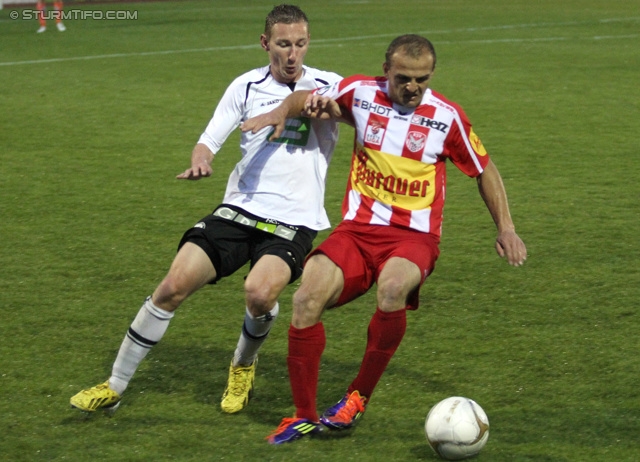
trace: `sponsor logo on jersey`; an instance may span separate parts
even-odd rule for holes
[[[334,85],[327,85],[320,87],[315,90],[315,94],[322,95],[326,94],[333,86]]]
[[[478,155],[483,156],[487,155],[487,152],[482,142],[472,129],[471,129],[469,137],[469,139],[471,143],[474,150]]]
[[[263,102],[261,105],[261,107],[269,106],[271,105],[280,103],[283,100],[279,99],[275,99],[267,102]]]
[[[370,144],[381,145],[384,136],[385,130],[384,126],[380,122],[374,121],[367,126],[365,133],[365,142]]]
[[[285,123],[285,128],[280,137],[271,142],[298,146],[306,146],[309,138],[311,128],[310,119],[305,117],[298,117],[300,118],[287,119]],[[267,139],[273,134],[274,130],[271,130],[267,137]]]
[[[353,158],[352,172],[350,180],[352,189],[363,195],[388,205],[398,206],[407,210],[419,210],[428,208],[433,202],[435,195],[435,188],[431,186],[435,183],[435,165],[427,164],[411,159],[395,156],[371,149],[359,145]]]
[[[443,122],[439,121],[426,117],[416,114],[412,116],[411,122],[412,124],[421,126],[437,130],[445,134],[449,127],[449,125]]]
[[[372,113],[382,115],[388,117],[390,117],[391,112],[392,108],[378,104],[372,103],[368,101],[356,98],[354,100],[353,107],[368,111]]]

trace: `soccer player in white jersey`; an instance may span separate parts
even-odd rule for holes
[[[324,207],[325,176],[338,136],[337,122],[310,119],[299,115],[289,119],[285,133],[271,141],[263,134],[243,133],[240,146],[242,157],[229,177],[223,203],[184,234],[177,254],[165,278],[143,304],[123,340],[109,379],[104,383],[82,391],[71,398],[71,405],[83,411],[115,410],[136,369],[151,348],[162,338],[175,311],[187,297],[207,284],[213,284],[251,262],[251,268],[244,282],[246,309],[240,337],[230,366],[228,383],[221,402],[221,409],[228,414],[238,412],[246,406],[252,392],[259,348],[265,340],[279,311],[278,297],[286,286],[300,277],[303,262],[318,231],[330,226]],[[340,76],[303,65],[310,39],[307,16],[298,6],[284,4],[276,7],[267,15],[264,32],[260,38],[261,46],[268,53],[270,65],[244,73],[231,83],[219,103],[210,122],[192,152],[191,167],[178,175],[178,179],[196,180],[212,175],[211,162],[230,133],[248,118],[271,110],[296,89],[310,90],[332,84],[340,80]]]
[[[324,242],[310,254],[304,268],[301,284],[293,298],[293,314],[289,334],[288,368],[296,412],[294,418],[286,418],[267,440],[273,444],[280,444],[320,432],[325,427],[335,430],[350,428],[365,411],[375,387],[404,336],[407,309],[417,309],[421,285],[433,270],[438,254],[445,190],[445,161],[449,160],[468,176],[477,178],[480,193],[497,227],[496,250],[512,266],[520,266],[526,258],[526,247],[515,231],[501,177],[461,108],[428,87],[436,62],[435,50],[429,40],[417,35],[403,35],[390,42],[383,67],[384,77],[353,76],[316,92],[296,92],[274,111],[246,122],[241,129],[256,132],[269,125],[276,126],[273,136],[278,136],[287,114],[299,114],[302,109],[314,117],[339,119],[355,127],[354,151],[343,208],[343,220]],[[368,327],[367,345],[359,371],[343,398],[319,417],[315,407],[320,358],[326,341],[321,315],[325,309],[345,304],[367,292],[375,282],[377,286],[377,308]]]

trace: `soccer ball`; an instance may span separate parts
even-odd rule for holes
[[[473,400],[463,397],[456,397],[445,398],[430,409],[425,422],[425,431],[427,440],[434,451],[442,458],[446,460],[460,460],[477,455],[485,445],[489,436],[489,423],[488,418],[483,409]]]

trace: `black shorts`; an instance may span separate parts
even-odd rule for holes
[[[310,251],[317,232],[307,227],[295,226],[262,218],[251,214],[238,207],[222,204],[215,209],[212,214],[205,217],[183,235],[178,250],[187,242],[191,242],[202,248],[208,255],[216,271],[217,277],[211,283],[232,274],[250,261],[252,267],[264,254],[276,255],[286,262],[291,270],[290,283],[300,278],[305,257]]]

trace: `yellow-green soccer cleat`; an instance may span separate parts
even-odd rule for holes
[[[111,414],[114,413],[119,406],[121,398],[118,393],[109,388],[109,383],[107,381],[92,388],[86,389],[81,391],[70,399],[71,406],[85,412],[94,412],[97,410],[103,410]]]
[[[241,411],[248,403],[252,395],[253,391],[254,380],[257,362],[257,357],[252,364],[248,366],[240,366],[234,367],[232,362],[229,369],[229,374],[227,386],[223,394],[221,404],[222,411],[226,413],[235,413]]]

